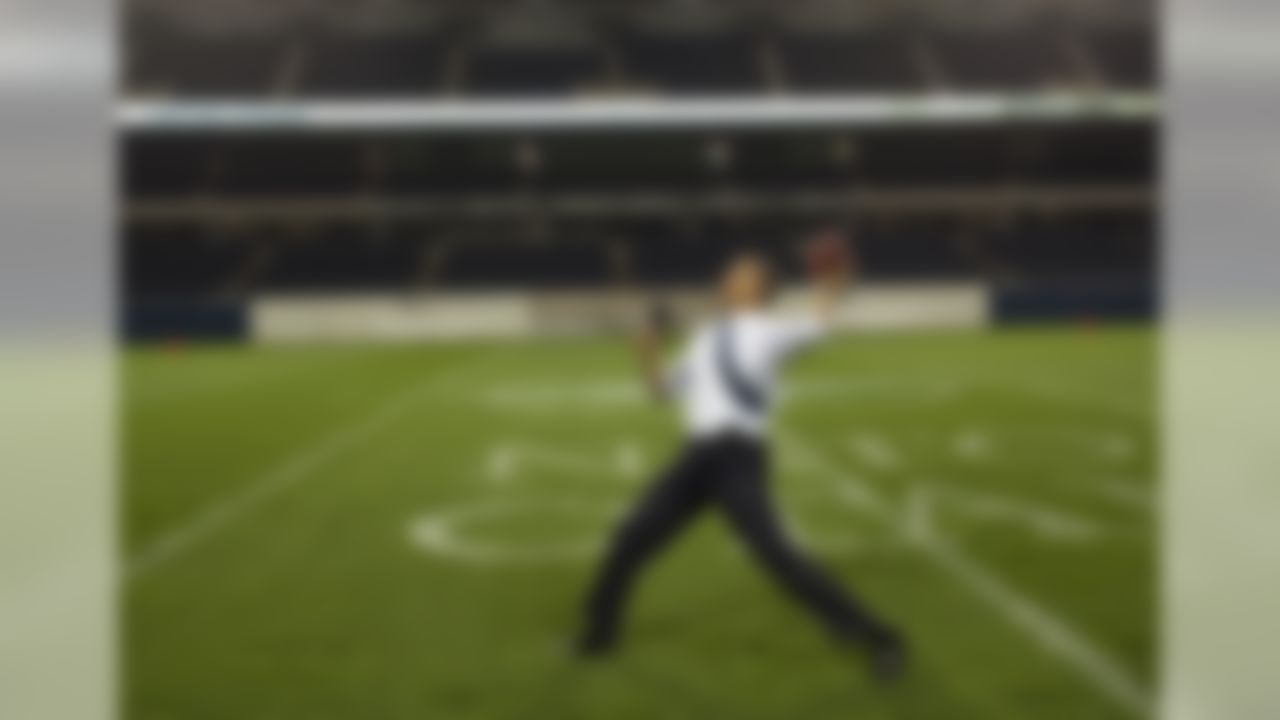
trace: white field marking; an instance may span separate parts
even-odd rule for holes
[[[1128,459],[1134,454],[1134,449],[1132,439],[1120,433],[1110,433],[1099,440],[1099,451],[1102,456],[1109,459],[1120,461]]]
[[[925,488],[957,510],[986,520],[1011,521],[1025,526],[1046,540],[1066,542],[1083,542],[1096,541],[1104,534],[1097,524],[1079,516],[1052,509],[1024,500],[966,488],[962,490],[950,484],[932,483]]]
[[[993,454],[992,440],[990,434],[976,428],[969,428],[956,434],[952,441],[952,450],[954,455],[959,458],[971,462],[978,462],[990,458]]]
[[[514,409],[540,411],[578,406],[593,407],[611,407],[641,404],[646,397],[638,381],[615,379],[572,383],[546,383],[498,387],[490,390],[483,395],[484,402],[507,409]]]
[[[510,444],[503,442],[491,444],[486,461],[486,477],[491,481],[497,483],[505,483],[511,480],[515,467],[515,450]]]
[[[1135,451],[1135,444],[1130,432],[1117,429],[1096,429],[1080,427],[997,427],[988,427],[987,431],[991,436],[1004,439],[1011,443],[1029,440],[1034,443],[1033,447],[1042,448],[1047,452],[1051,449],[1070,447],[1072,451],[1078,448],[1094,453],[1101,459],[1119,462],[1132,458]]]
[[[1028,441],[1043,444],[1073,445],[1095,451],[1102,456],[1123,460],[1134,452],[1134,442],[1131,431],[1115,428],[1099,428],[1081,424],[1039,426],[1023,424],[1017,426],[998,424],[985,426],[985,431],[994,437],[1004,438],[1011,441],[1016,440],[1020,442]]]
[[[287,491],[336,458],[370,438],[401,417],[420,400],[423,393],[476,367],[472,365],[462,372],[453,372],[434,376],[407,389],[399,391],[359,420],[308,444],[245,486],[242,490],[214,503],[192,518],[163,534],[128,560],[126,574],[129,581],[137,580],[187,552],[195,546],[220,532],[266,501]]]
[[[785,386],[787,392],[803,399],[853,395],[876,395],[891,394],[895,396],[919,397],[935,400],[954,395],[963,389],[963,384],[953,378],[932,376],[922,377],[882,376],[865,376],[856,378],[836,377],[800,379]]]
[[[812,469],[800,459],[796,457],[794,453],[788,452],[786,448],[782,448],[784,452],[780,452],[778,456],[778,469],[789,475],[801,475],[806,473]]]
[[[1077,385],[1067,386],[1055,383],[1048,383],[1041,380],[1013,379],[1001,380],[1029,395],[1057,403],[1064,403],[1100,409],[1126,415],[1144,417],[1149,416],[1154,408],[1136,399],[1127,401],[1121,396],[1105,394]]]
[[[954,545],[934,531],[931,513],[931,502],[926,498],[908,498],[905,518],[891,518],[888,506],[867,488],[861,487],[853,494],[873,496],[878,502],[859,506],[865,508],[878,507],[877,513],[903,533],[936,564],[995,610],[1002,617],[1025,633],[1045,651],[1068,664],[1093,684],[1098,691],[1124,708],[1141,716],[1150,715],[1148,695],[1121,667],[1082,634],[1014,590],[997,577],[959,551]],[[802,450],[842,488],[859,487],[861,483],[794,436],[786,435],[792,445]]]
[[[643,455],[639,445],[632,440],[624,440],[619,442],[616,453],[616,459],[619,473],[625,478],[632,479],[643,477],[644,471],[644,464]]]
[[[907,494],[905,512],[902,524],[902,534],[909,540],[918,544],[920,540],[932,533],[932,496],[926,492],[919,492],[914,490]]]
[[[839,496],[849,504],[871,512],[883,517],[889,515],[890,509],[885,500],[860,479],[834,466],[826,459],[794,435],[780,430],[777,435],[787,451],[808,469],[819,471],[838,482]]]
[[[629,378],[609,378],[574,383],[556,382],[499,386],[485,391],[482,396],[482,402],[505,409],[540,412],[577,407],[615,407],[644,404],[647,396],[638,382]],[[853,395],[877,395],[892,394],[896,398],[935,400],[957,392],[962,386],[953,381],[884,377],[880,378],[802,380],[786,383],[781,389],[779,400],[784,403],[799,400],[810,400]]]
[[[598,477],[610,473],[609,463],[602,458],[592,458],[579,451],[562,449],[530,441],[525,441],[519,444],[519,456],[522,461],[532,461],[564,471],[586,476]]]
[[[579,498],[544,498],[533,499],[494,498],[442,506],[412,518],[406,529],[407,539],[412,547],[435,557],[473,567],[540,567],[549,565],[574,564],[590,560],[599,555],[603,547],[602,533],[594,532],[587,536],[531,542],[480,538],[471,526],[488,521],[497,525],[516,516],[532,516],[545,523],[553,516],[601,519],[606,524],[616,522],[628,506],[621,502],[584,500]],[[850,554],[862,551],[865,545],[856,537],[829,537],[814,532],[787,516],[783,517],[784,528],[806,546],[831,554]],[[738,551],[746,550],[737,544]]]
[[[781,521],[783,529],[787,536],[795,538],[801,546],[830,555],[836,554],[844,555],[857,553],[864,548],[864,544],[858,537],[845,533],[837,535],[817,531],[798,516],[783,511]]]
[[[813,462],[811,457],[805,454],[792,443],[788,441],[786,436],[780,434],[778,440],[778,461],[781,470],[786,473],[800,475],[807,475],[818,471]]]
[[[849,441],[850,450],[867,465],[880,471],[889,472],[900,469],[902,461],[895,445],[880,433],[865,431],[853,434]]]
[[[467,534],[466,527],[475,522],[498,521],[522,514],[534,514],[542,521],[550,515],[603,518],[606,522],[616,520],[623,508],[619,502],[593,502],[575,498],[542,498],[534,500],[489,499],[472,503],[444,506],[412,519],[407,528],[409,542],[413,547],[438,557],[474,566],[537,566],[582,561],[599,553],[601,533],[593,533],[588,537],[536,542],[522,541],[486,541]]]
[[[1097,478],[1087,478],[1068,476],[1057,478],[1051,487],[1057,489],[1095,498],[1100,498],[1113,504],[1136,509],[1148,509],[1153,505],[1155,493],[1153,489],[1136,480],[1123,478],[1123,476],[1105,475]]]
[[[913,527],[914,533],[911,537],[935,563],[976,596],[1000,612],[1001,616],[1022,630],[1040,645],[1042,649],[1070,664],[1107,697],[1123,708],[1139,716],[1149,716],[1152,710],[1148,694],[1119,664],[1099,649],[1080,632],[1019,593],[993,573],[935,532],[932,524],[927,489],[917,488],[912,493],[924,495],[913,502],[921,514]]]
[[[1098,486],[1097,490],[1098,494],[1117,503],[1131,507],[1149,509],[1152,504],[1151,493],[1145,489],[1124,483],[1109,482]]]
[[[492,481],[505,483],[526,477],[525,469],[534,464],[553,469],[557,472],[595,478],[601,478],[617,474],[629,478],[642,476],[643,462],[639,448],[634,442],[625,440],[619,442],[612,453],[596,453],[574,449],[568,449],[528,440],[510,440],[493,444],[486,459],[486,477]]]

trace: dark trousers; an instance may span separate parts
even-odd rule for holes
[[[767,490],[767,451],[758,441],[738,436],[689,442],[675,462],[650,488],[628,517],[617,528],[587,602],[587,628],[582,640],[585,649],[602,650],[613,645],[630,591],[638,574],[663,546],[702,509],[713,503],[722,511],[755,559],[779,584],[820,619],[832,635],[841,641],[864,640],[873,642],[890,631],[797,550],[784,535]]]

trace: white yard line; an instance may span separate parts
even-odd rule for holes
[[[1060,511],[1023,499],[1003,494],[958,487],[954,483],[932,482],[922,488],[918,487],[912,490],[925,490],[931,493],[947,497],[950,505],[964,512],[992,519],[1001,519],[1022,524],[1045,539],[1068,542],[1074,541],[1078,542],[1098,540],[1104,533],[1102,528],[1090,520],[1075,514]]]
[[[792,433],[779,430],[776,436],[790,452],[789,454],[806,468],[819,471],[838,481],[839,493],[843,499],[852,504],[874,513],[882,518],[890,516],[890,508],[886,501],[873,490],[867,483],[838,467]]]
[[[1068,385],[1060,382],[1047,382],[1042,379],[1012,378],[1001,381],[1028,394],[1049,401],[1099,409],[1140,418],[1149,418],[1156,408],[1154,401],[1144,402],[1138,397],[1102,393],[1095,389],[1075,384]]]
[[[519,448],[522,457],[546,466],[588,477],[605,477],[613,470],[607,458],[599,456],[592,457],[590,453],[575,449],[566,449],[533,441],[522,441]]]
[[[489,450],[485,466],[486,476],[492,483],[507,483],[511,478],[514,470],[515,460],[515,448],[508,443],[501,442],[491,445]]]
[[[862,431],[852,435],[849,440],[849,448],[863,463],[872,468],[885,472],[895,471],[901,468],[902,460],[900,455],[893,443],[880,433],[868,431]]]
[[[955,456],[965,461],[976,462],[988,459],[993,455],[993,443],[990,434],[985,431],[975,428],[969,428],[956,434],[952,440],[952,451]]]
[[[1097,489],[1097,493],[1103,497],[1119,504],[1129,507],[1143,509],[1150,509],[1152,505],[1152,496],[1150,491],[1142,488],[1126,484],[1113,482],[1101,485]]]
[[[132,557],[127,564],[127,580],[133,581],[143,577],[179,557],[229,526],[267,501],[287,491],[342,454],[372,437],[400,418],[418,402],[423,394],[443,382],[455,380],[459,372],[446,372],[397,392],[359,420],[310,443],[247,485],[240,491],[215,503],[188,521],[164,533]]]
[[[795,450],[802,453],[809,464],[824,471],[839,487],[843,496],[856,499],[857,506],[875,513],[914,540],[913,546],[918,548],[940,568],[1027,636],[1046,652],[1073,668],[1101,694],[1134,714],[1147,717],[1151,711],[1149,695],[1121,666],[1099,649],[1083,634],[1018,592],[934,531],[927,499],[913,496],[907,504],[905,518],[900,521],[895,517],[886,501],[867,486],[830,461],[819,451],[792,434],[779,432],[779,438]]]
[[[1100,692],[1123,708],[1139,716],[1150,716],[1152,709],[1148,694],[1119,664],[1099,649],[1080,632],[1021,594],[953,544],[933,533],[931,525],[926,522],[917,538],[918,545],[936,564],[977,597],[999,612],[1001,616],[1031,638],[1045,651],[1072,666]]]
[[[640,445],[633,440],[624,440],[618,445],[616,458],[619,472],[624,477],[631,479],[638,479],[644,476],[644,457]]]
[[[484,461],[484,477],[493,484],[505,484],[527,477],[526,472],[531,465],[553,470],[560,474],[568,473],[589,478],[605,478],[615,475],[630,480],[642,478],[644,473],[644,456],[639,444],[630,439],[619,440],[610,453],[553,445],[525,438],[497,441],[490,446]]]
[[[463,503],[438,506],[412,520],[407,529],[407,536],[411,546],[430,554],[474,567],[529,567],[581,561],[598,555],[602,545],[596,535],[553,541],[530,542],[526,541],[512,542],[495,541],[473,536],[468,526],[477,521],[524,515],[537,517],[572,516],[600,517],[612,523],[625,507],[614,502],[585,500],[575,497],[542,497],[536,500],[528,498],[518,500],[492,497]]]

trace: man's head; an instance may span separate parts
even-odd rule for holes
[[[722,303],[729,309],[742,310],[759,308],[768,301],[772,292],[774,279],[771,265],[763,255],[753,252],[741,252],[732,257],[725,268],[719,280],[719,292]]]

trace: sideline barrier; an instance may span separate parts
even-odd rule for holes
[[[1038,284],[1001,286],[991,292],[991,316],[994,323],[1001,324],[1064,321],[1084,319],[1111,320],[1152,320],[1158,315],[1158,292],[1151,283],[1119,282],[1085,284]]]
[[[250,319],[251,338],[260,342],[458,340],[588,336],[629,331],[653,300],[664,304],[685,326],[708,312],[714,303],[706,290],[670,289],[645,291],[615,290],[500,291],[471,293],[261,296],[251,302]],[[838,327],[847,330],[941,329],[977,329],[989,325],[990,298],[982,283],[927,284],[867,285],[850,296],[838,314]],[[803,291],[784,291],[779,300],[784,312],[806,303]]]
[[[663,304],[683,326],[711,313],[715,300],[703,289],[679,288],[658,290],[570,290],[536,291],[507,290],[480,292],[263,295],[243,302],[143,302],[124,309],[123,336],[130,341],[180,339],[270,342],[490,340],[585,336],[629,332],[654,301]],[[837,329],[856,332],[956,329],[976,330],[1006,324],[1092,320],[1151,320],[1158,315],[1157,291],[1150,283],[1131,282],[992,284],[978,282],[871,284],[854,291],[837,312]],[[781,312],[801,312],[807,302],[807,292],[790,288],[779,295]]]
[[[153,301],[132,304],[122,309],[121,334],[129,341],[141,342],[183,339],[236,341],[250,339],[249,311],[244,302]]]

